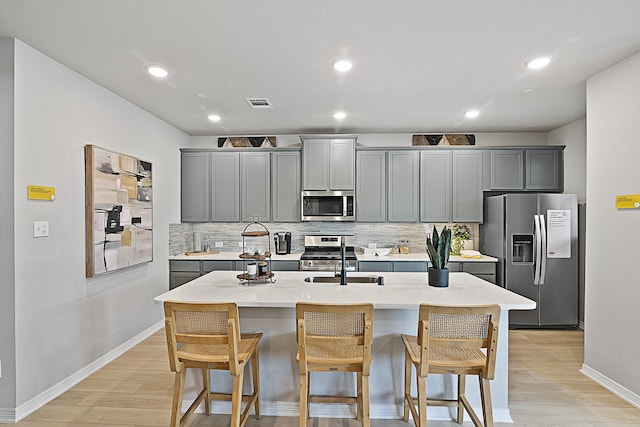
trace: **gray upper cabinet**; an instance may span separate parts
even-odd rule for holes
[[[300,221],[300,215],[301,211],[300,204],[301,193],[300,178],[300,151],[272,153],[271,165],[272,203],[272,222],[295,222]]]
[[[270,169],[271,163],[270,159],[271,153],[267,152],[244,152],[240,153],[241,211],[241,221],[252,221],[255,216],[260,221],[271,221],[271,215]]]
[[[524,150],[520,149],[501,150],[490,150],[490,190],[513,190],[515,191],[524,189],[524,161],[523,163]]]
[[[386,187],[387,183],[386,172],[386,151],[381,150],[379,151],[358,151],[356,154],[356,221],[365,222],[385,222],[387,202],[386,197]]]
[[[202,222],[209,221],[210,215],[210,157],[208,152],[190,152],[188,153],[182,153],[181,160],[181,221],[186,222]]]
[[[420,152],[420,221],[425,222],[450,222],[452,217],[452,163],[450,150],[426,150]]]
[[[482,222],[483,218],[483,203],[482,180],[483,166],[482,151],[470,150],[456,150],[452,152],[453,179],[452,222]]]
[[[388,151],[388,191],[387,216],[389,222],[418,222],[419,216],[419,152],[406,150],[400,151],[391,151]]]
[[[303,138],[303,190],[353,190],[355,186],[355,138],[327,139]]]
[[[211,152],[211,221],[215,221],[232,222],[240,220],[240,152]]]
[[[529,191],[562,192],[564,188],[563,173],[563,154],[564,146],[534,146],[532,147],[518,147],[499,149],[493,149],[485,151],[484,189],[494,191]]]
[[[563,150],[558,148],[553,149],[527,149],[525,152],[525,178],[526,189],[534,191],[558,191],[562,192],[564,190],[563,173]]]
[[[352,139],[346,139],[342,140],[338,139],[329,141],[329,190],[353,190],[355,187],[355,141]]]

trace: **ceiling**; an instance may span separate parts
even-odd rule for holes
[[[630,0],[386,0],[231,0],[0,0],[0,36],[14,37],[191,135],[257,135],[317,133],[374,133],[547,131],[585,117],[585,79],[614,63],[640,51],[640,1]],[[541,53],[555,56],[548,68],[531,72],[523,66],[525,60]],[[356,62],[350,73],[338,74],[330,65],[338,57],[350,57]],[[169,67],[171,74],[163,81],[148,75],[144,67],[152,63]],[[267,98],[274,106],[270,109],[252,109],[245,98]],[[462,113],[470,108],[482,110],[477,119],[465,119]],[[336,122],[331,113],[345,111],[347,118]],[[206,119],[213,112],[223,117],[217,124]]]

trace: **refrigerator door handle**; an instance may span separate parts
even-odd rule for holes
[[[544,215],[540,213],[539,218],[540,225],[540,229],[541,235],[540,233],[541,249],[541,257],[540,261],[541,266],[539,278],[539,284],[543,285],[545,281],[546,272],[547,254],[547,246],[546,227]]]
[[[542,256],[541,251],[541,235],[539,215],[535,214],[534,217],[534,240],[535,244],[534,263],[534,285],[536,286],[540,284],[540,280],[541,260]]]

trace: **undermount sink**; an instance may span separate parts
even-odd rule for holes
[[[347,284],[352,283],[371,283],[384,284],[384,278],[381,276],[351,276],[347,275]],[[338,276],[309,276],[305,278],[305,282],[318,283],[340,283],[342,277]]]

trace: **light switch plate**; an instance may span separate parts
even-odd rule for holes
[[[35,221],[33,224],[33,236],[37,238],[38,237],[48,237],[49,235],[49,222],[47,221]]]
[[[223,246],[223,242],[219,241],[220,242],[215,242],[215,247],[218,248],[222,248]]]

